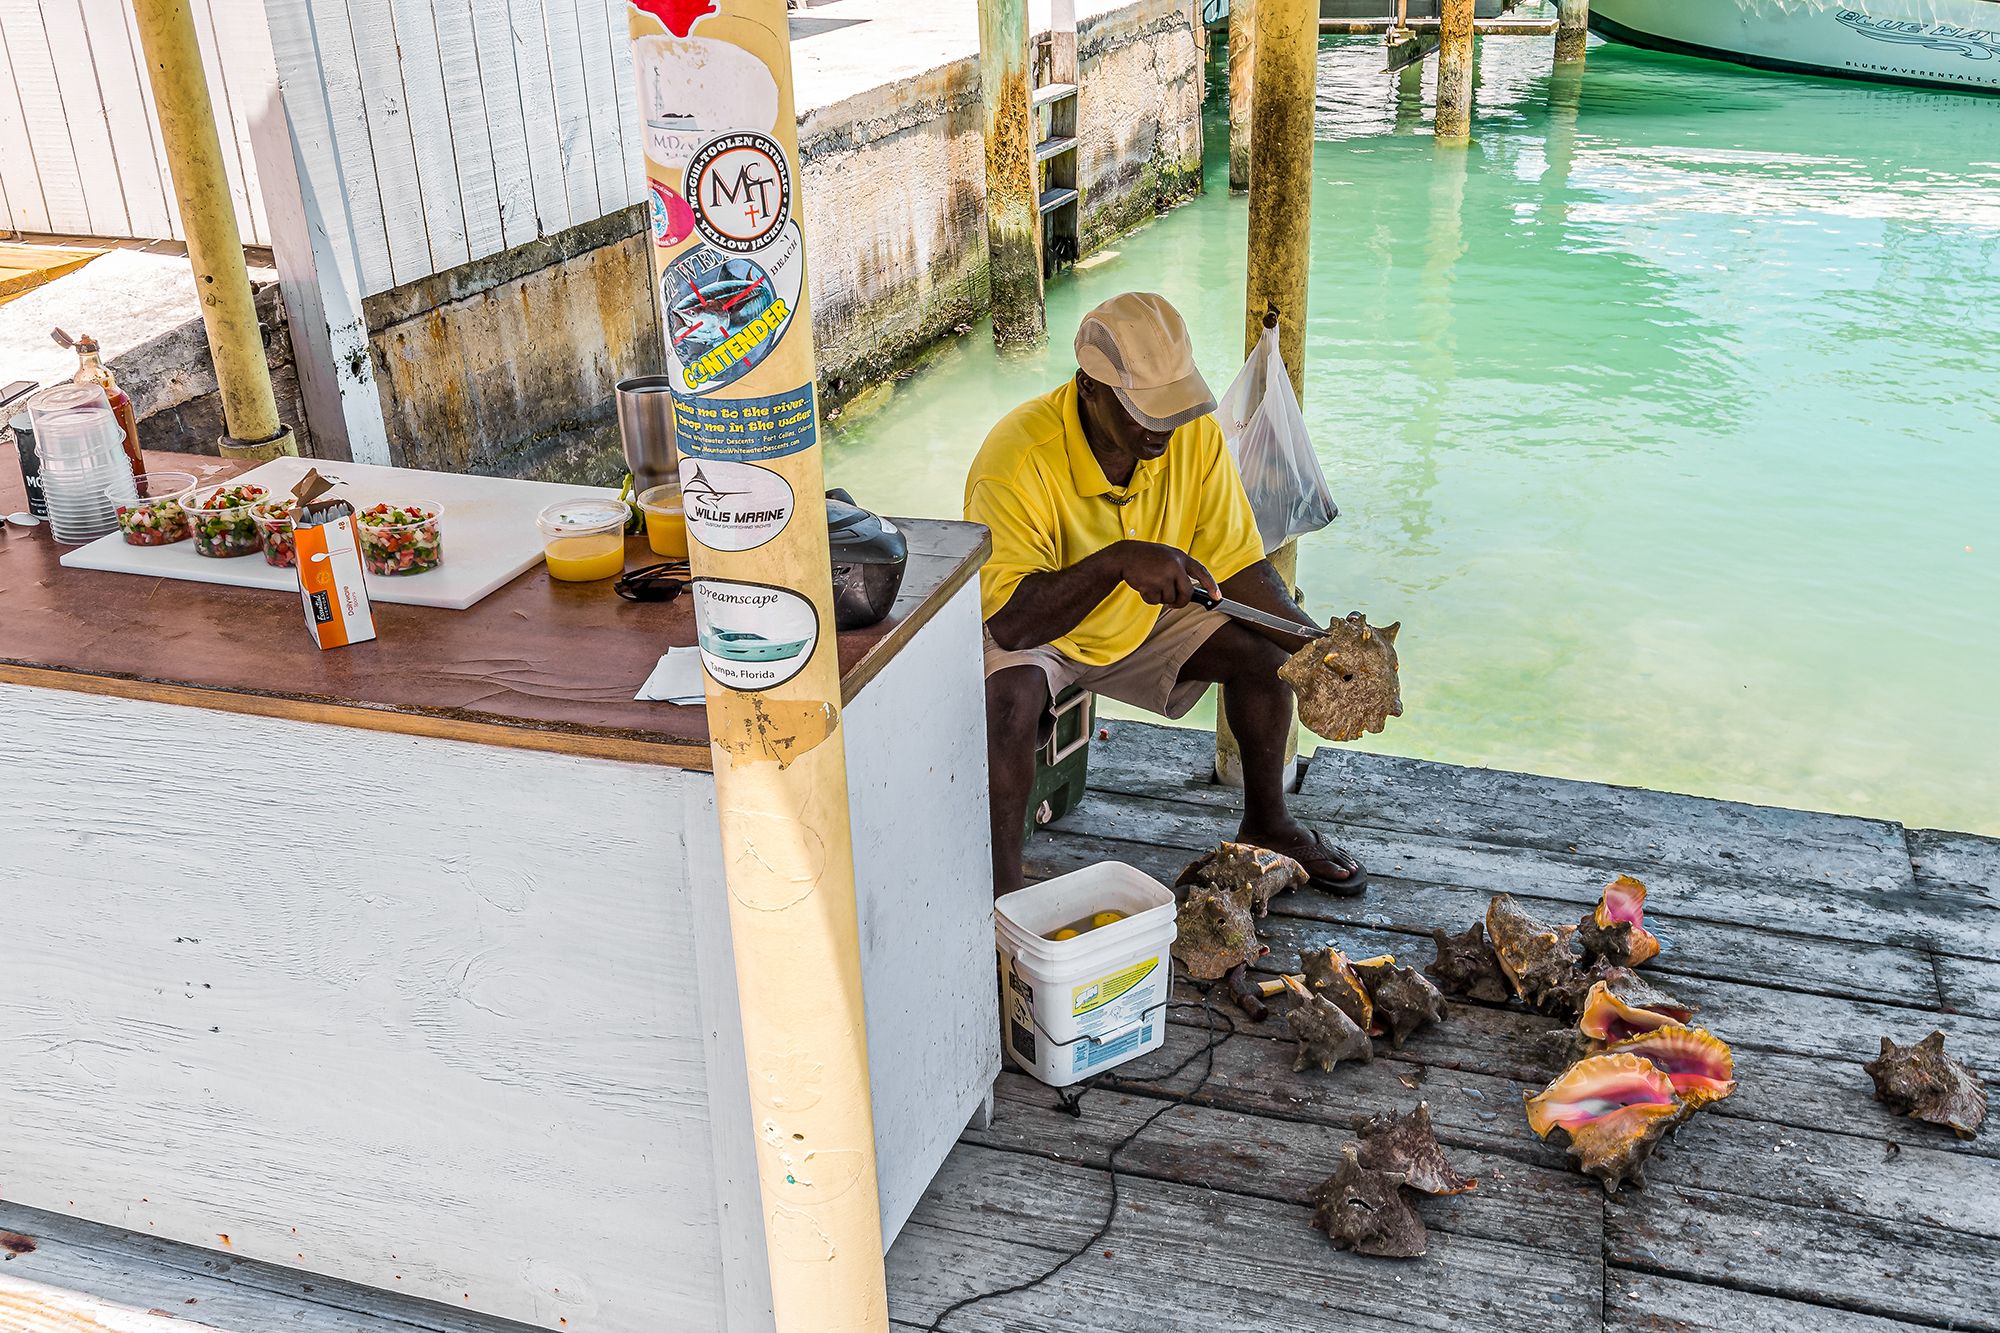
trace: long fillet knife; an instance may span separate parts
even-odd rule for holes
[[[1190,599],[1198,604],[1236,619],[1288,634],[1304,640],[1316,640],[1322,636],[1322,632],[1256,609],[1231,599],[1214,596],[1199,584],[1193,584]]]

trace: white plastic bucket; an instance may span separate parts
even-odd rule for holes
[[[1004,896],[995,904],[1000,968],[1002,1045],[1019,1066],[1050,1086],[1063,1087],[1160,1047],[1164,1043],[1177,910],[1172,892],[1151,877],[1124,863],[1103,862]],[[1061,942],[1046,936],[1083,917],[1112,909],[1126,918]]]

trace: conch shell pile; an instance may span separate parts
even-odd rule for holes
[[[1630,968],[1659,954],[1659,940],[1644,928],[1640,914],[1646,886],[1623,874],[1606,887],[1598,905],[1575,926],[1545,923],[1531,916],[1509,894],[1497,894],[1489,903],[1482,936],[1478,925],[1456,937],[1433,929],[1437,952],[1428,973],[1451,993],[1484,999],[1493,998],[1497,986],[1487,966],[1488,953],[1504,984],[1530,1008],[1571,1018],[1582,1012],[1596,984],[1630,979]]]
[[[1913,1046],[1898,1046],[1889,1036],[1881,1038],[1881,1056],[1863,1066],[1875,1082],[1877,1098],[1901,1115],[1951,1128],[1962,1139],[1977,1136],[1987,1113],[1987,1096],[1983,1083],[1967,1066],[1944,1052],[1945,1035],[1935,1031]]]
[[[1338,1007],[1364,1032],[1375,1033],[1374,1003],[1354,966],[1342,951],[1331,946],[1318,950],[1300,952],[1300,967],[1307,987],[1313,992],[1323,996]]]
[[[1270,901],[1278,894],[1304,885],[1309,877],[1301,864],[1292,858],[1254,846],[1226,841],[1185,867],[1175,881],[1177,887],[1207,887],[1228,893],[1257,918],[1266,917]]]
[[[1410,1114],[1374,1117],[1359,1128],[1360,1142],[1346,1142],[1340,1167],[1308,1196],[1314,1207],[1312,1224],[1327,1234],[1332,1245],[1364,1255],[1403,1258],[1420,1256],[1427,1250],[1427,1233],[1415,1206],[1415,1194],[1442,1195],[1459,1194],[1476,1188],[1478,1181],[1459,1175],[1447,1162],[1433,1132],[1427,1103],[1420,1103]]]
[[[1280,667],[1277,674],[1297,692],[1299,720],[1310,730],[1331,741],[1352,741],[1367,733],[1381,733],[1387,718],[1402,715],[1397,654],[1393,645],[1401,624],[1373,627],[1357,612],[1329,626],[1327,634],[1302,648]]]

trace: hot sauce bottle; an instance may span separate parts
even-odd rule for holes
[[[144,477],[146,470],[137,430],[135,408],[130,396],[118,386],[112,372],[101,360],[99,345],[94,338],[84,335],[73,339],[61,329],[55,329],[52,336],[59,345],[75,350],[79,357],[79,367],[71,382],[99,384],[104,390],[114,414],[124,433],[124,447],[135,477]]]

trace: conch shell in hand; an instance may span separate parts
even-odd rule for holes
[[[1299,719],[1308,729],[1331,741],[1352,741],[1367,733],[1381,733],[1387,718],[1403,714],[1395,643],[1399,622],[1382,627],[1369,626],[1358,611],[1331,625],[1325,635],[1302,648],[1278,669],[1278,675],[1297,692]]]

